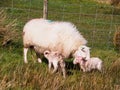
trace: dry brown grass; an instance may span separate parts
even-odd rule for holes
[[[9,18],[4,9],[0,9],[0,43],[3,47],[4,46],[11,42],[16,40],[18,37],[17,29],[16,28],[17,24],[17,20],[16,19],[12,21],[9,21]]]
[[[120,69],[120,58],[119,58],[113,62],[110,68],[110,71],[114,72],[118,72]]]
[[[116,31],[113,38],[113,42],[116,49],[120,51],[120,27],[116,28]]]
[[[96,1],[100,3],[110,4],[116,6],[120,4],[120,0],[93,0]]]

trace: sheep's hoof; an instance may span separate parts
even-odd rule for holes
[[[29,61],[24,61],[25,64],[29,63],[27,62]]]
[[[41,63],[42,63],[42,61],[39,57],[38,59],[38,62]]]

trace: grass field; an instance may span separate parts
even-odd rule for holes
[[[116,51],[114,46],[113,43],[113,37],[115,30],[116,32],[116,27],[120,27],[120,9],[109,5],[103,4],[98,3],[91,0],[53,0],[49,0],[49,4],[48,19],[55,20],[65,21],[69,21],[73,23],[77,26],[78,29],[88,41],[88,46],[92,47],[91,48],[91,56],[95,56],[99,57],[103,60],[104,68],[103,72],[101,73],[97,71],[95,71],[87,73],[82,72],[76,64],[76,66],[72,64],[72,62],[73,58],[64,60],[66,61],[67,78],[65,80],[62,76],[60,72],[58,72],[54,74],[50,74],[48,71],[47,61],[42,55],[43,62],[44,63],[40,64],[36,61],[36,57],[34,52],[29,52],[28,58],[29,62],[30,63],[26,64],[23,62],[23,56],[22,33],[22,29],[25,23],[29,20],[33,18],[37,18],[42,17],[43,1],[44,0],[1,0],[0,3],[0,9],[4,10],[8,18],[5,21],[3,25],[13,21],[15,19],[17,19],[16,24],[17,26],[16,33],[20,35],[14,40],[10,43],[5,46],[4,47],[0,45],[0,90],[120,90],[120,53]],[[0,36],[0,40],[2,40],[1,35]],[[1,28],[3,26],[0,26],[0,30]]]

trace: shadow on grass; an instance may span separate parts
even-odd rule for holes
[[[74,61],[65,61],[65,65],[67,65],[65,67],[67,75],[70,76],[68,75],[73,75],[73,72],[71,71],[75,70],[80,71],[80,67],[79,64],[74,65],[73,62]],[[48,64],[48,60],[46,58],[42,57],[43,64],[44,62],[47,66]],[[58,68],[58,73],[60,71],[62,74],[61,68]],[[53,69],[53,66],[52,67]]]
[[[73,62],[74,61],[65,61],[66,65],[66,72],[68,76],[71,75],[73,75],[73,72],[71,71],[75,70],[80,71],[80,67],[79,64],[74,65]]]

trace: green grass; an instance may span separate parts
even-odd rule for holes
[[[120,25],[120,9],[116,8],[113,7],[109,5],[96,3],[91,0],[49,0],[49,6],[48,19],[62,21],[69,21],[73,23],[77,26],[78,29],[88,41],[88,46],[92,47],[91,48],[91,56],[99,57],[103,60],[104,68],[103,72],[101,73],[97,71],[94,71],[89,73],[85,73],[80,70],[79,70],[78,66],[73,65],[72,62],[73,58],[64,60],[66,61],[67,78],[65,79],[64,80],[60,72],[58,72],[54,74],[49,73],[48,70],[48,65],[45,58],[42,57],[44,63],[40,64],[36,61],[36,57],[34,52],[29,51],[28,56],[29,63],[25,64],[23,61],[23,56],[22,33],[22,29],[25,23],[29,20],[33,18],[37,18],[42,17],[43,1],[44,0],[31,0],[31,2],[28,0],[1,0],[0,2],[0,6],[4,9],[9,17],[9,19],[5,22],[10,21],[11,21],[17,18],[17,23],[18,32],[20,33],[20,37],[17,41],[13,42],[8,45],[4,47],[0,47],[0,89],[3,90],[9,89],[10,90],[119,90],[120,88],[120,54],[116,51],[114,50],[113,41],[113,36],[115,31],[117,30],[114,28]]]
[[[69,71],[69,74],[68,74],[66,79],[63,79],[62,75],[59,73],[53,74],[49,74],[47,65],[44,61],[42,64],[36,63],[38,62],[34,63],[33,59],[29,59],[29,63],[28,64],[24,64],[23,61],[21,49],[17,54],[15,50],[14,52],[14,46],[12,49],[8,48],[3,50],[2,48],[0,51],[2,52],[0,60],[1,61],[0,64],[0,81],[1,81],[0,85],[2,89],[10,89],[15,90],[13,89],[22,90],[26,90],[43,89],[41,90],[48,89],[53,89],[64,90],[62,89],[69,90],[76,90],[80,89],[87,90],[95,90],[93,89],[102,90],[100,89],[107,90],[114,90],[115,85],[119,85],[120,83],[120,71],[119,71],[120,60],[118,60],[119,62],[116,64],[114,64],[118,57],[116,52],[112,51],[93,50],[92,55],[92,56],[96,56],[100,55],[100,58],[102,58],[104,63],[104,72],[101,73],[97,71],[94,71],[90,73],[84,73],[74,66],[72,69],[72,66],[68,66],[70,62],[67,60],[66,59],[66,64],[68,68],[67,71]],[[31,55],[30,52],[29,54]],[[29,57],[31,57],[30,55]]]

